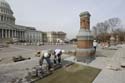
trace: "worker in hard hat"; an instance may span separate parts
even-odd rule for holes
[[[54,64],[58,64],[56,63],[61,64],[61,60],[62,50],[60,49],[55,49],[54,54]]]
[[[52,63],[50,59],[51,57],[51,53],[48,51],[47,51],[43,52],[43,53],[40,60],[39,64],[42,66],[44,60],[46,60],[46,61],[48,65],[48,69],[49,71],[52,67]]]

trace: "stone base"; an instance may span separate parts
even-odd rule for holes
[[[110,42],[110,46],[116,46],[117,44],[115,41],[114,42]]]
[[[76,57],[77,61],[87,62],[85,61],[88,60],[89,60],[93,58],[95,54],[95,49],[93,48],[89,48],[87,49],[77,49],[76,52]]]

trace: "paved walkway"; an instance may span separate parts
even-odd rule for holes
[[[122,63],[125,63],[125,57],[124,59],[125,55],[124,57],[125,53],[125,48],[123,45],[123,47],[116,51],[115,55],[110,59],[112,60],[109,60],[109,64],[108,64],[104,67],[103,67],[101,72],[94,81],[93,83],[125,83],[125,69],[122,69],[121,67],[121,70],[117,71],[107,69],[107,66],[111,65],[111,66],[119,68],[118,67],[120,68],[120,66]]]
[[[125,63],[125,55],[124,57],[125,53],[125,45],[123,45],[122,48],[117,49],[119,50],[116,50],[115,54],[111,57],[97,57],[95,60],[88,64],[74,61],[74,57],[70,57],[65,59],[66,60],[72,61],[79,64],[90,66],[102,69],[102,71],[100,73],[93,82],[94,83],[125,83],[125,69],[121,68],[121,70],[117,71],[111,70],[107,68],[109,65],[115,67],[119,67],[120,69],[120,64],[123,63]]]

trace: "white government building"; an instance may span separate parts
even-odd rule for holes
[[[9,4],[4,0],[0,0],[0,41],[3,42],[7,41],[20,42],[38,43],[39,42],[55,42],[55,40],[59,41],[57,40],[59,39],[62,40],[63,41],[65,39],[66,33],[62,32],[61,33],[59,32],[46,32],[38,31],[33,27],[31,27],[20,25],[15,24],[15,20],[17,19],[13,16],[13,12]],[[51,33],[60,33],[58,34],[49,34]],[[57,39],[54,38],[59,38]]]

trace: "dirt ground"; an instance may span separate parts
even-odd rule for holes
[[[93,81],[99,73],[101,70],[99,69],[86,66],[75,64],[70,66],[69,67],[60,69],[56,71],[51,75],[36,82],[37,83],[64,83],[65,80],[65,83],[92,83]]]

